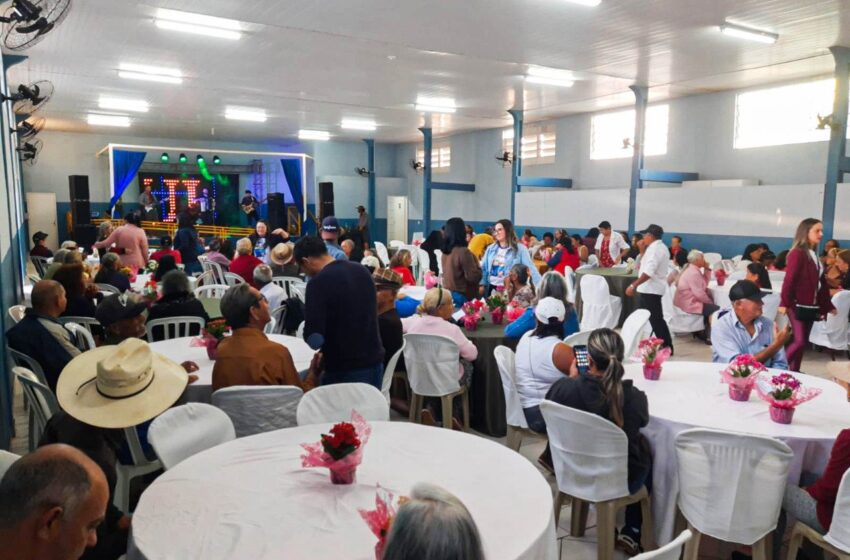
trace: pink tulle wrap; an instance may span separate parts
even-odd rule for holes
[[[648,338],[639,342],[638,355],[645,366],[652,368],[660,368],[665,361],[670,357],[672,350],[668,347],[658,348],[664,341],[657,338]],[[654,350],[654,356],[651,355]]]
[[[801,387],[795,390],[790,399],[776,400],[770,393],[773,389],[770,379],[765,376],[760,376],[755,385],[756,390],[758,395],[772,406],[781,409],[788,409],[795,408],[799,405],[815,398],[822,392],[822,389],[810,387]]]
[[[318,467],[327,468],[334,473],[345,473],[357,467],[362,461],[363,450],[367,443],[371,433],[371,427],[365,419],[356,411],[352,409],[351,423],[354,427],[361,444],[355,451],[338,460],[334,460],[329,454],[325,452],[321,441],[301,445],[307,452],[301,456],[302,467]]]
[[[439,285],[440,281],[439,277],[435,275],[430,270],[425,273],[424,281],[425,287],[429,290]]]
[[[379,485],[375,496],[375,510],[369,510],[362,509],[358,510],[362,518],[378,540],[375,546],[375,554],[376,560],[381,560],[381,559],[391,523],[397,512],[397,507],[394,502],[394,495],[390,492]]]

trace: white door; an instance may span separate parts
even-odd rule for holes
[[[46,245],[51,251],[56,251],[59,245],[58,241],[57,210],[56,193],[26,192],[26,213],[25,218],[28,224],[28,229],[30,237],[29,243],[31,243],[31,236],[38,231],[42,231],[48,234]]]
[[[406,241],[408,239],[407,235],[408,231],[408,198],[405,196],[387,196],[387,241],[396,240]]]

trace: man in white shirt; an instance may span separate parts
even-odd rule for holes
[[[279,307],[286,298],[286,294],[283,289],[272,281],[273,277],[271,269],[268,265],[258,265],[253,272],[253,276],[254,284],[267,301],[269,306],[269,310],[273,311]]]
[[[639,295],[639,308],[650,310],[650,323],[655,335],[663,340],[666,346],[673,350],[672,338],[666,322],[663,317],[662,298],[668,288],[666,280],[669,273],[669,251],[662,241],[663,229],[655,224],[651,224],[642,232],[646,248],[641,260],[640,277],[625,290],[625,295],[631,297],[637,291]]]
[[[596,255],[599,260],[599,266],[609,268],[621,262],[627,256],[630,247],[621,234],[613,230],[609,221],[604,221],[599,224],[600,235],[596,238],[595,251]]]

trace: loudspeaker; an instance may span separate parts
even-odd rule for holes
[[[284,201],[284,197],[282,193],[270,193],[267,198],[268,210],[268,222],[269,230],[272,231],[278,228],[282,228],[286,229],[287,225],[286,221],[287,221]]]
[[[90,224],[90,219],[89,182],[88,176],[76,175],[71,175],[69,178],[69,194],[72,216],[72,222],[76,225],[83,225]]]
[[[90,202],[87,200],[71,200],[72,223],[75,225],[85,225],[90,224]]]
[[[323,220],[326,216],[335,216],[333,184],[332,182],[319,182],[319,219]]]
[[[74,239],[80,247],[89,248],[97,241],[97,228],[94,224],[77,225],[74,226]]]

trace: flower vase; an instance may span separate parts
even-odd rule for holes
[[[770,405],[769,409],[771,421],[772,420],[777,423],[784,424],[791,424],[795,410],[793,407],[785,408]]]
[[[218,346],[220,341],[216,339],[206,339],[206,349],[208,358],[213,361],[217,360],[218,352]]]
[[[653,366],[645,364],[643,366],[643,374],[646,380],[658,380],[661,374],[662,368],[661,366]]]
[[[500,308],[495,308],[491,313],[491,318],[494,325],[502,325],[504,318],[504,310]]]
[[[478,324],[478,318],[474,316],[465,316],[463,319],[464,324],[464,328],[469,331],[473,331],[477,330]]]
[[[751,384],[745,385],[741,385],[729,384],[728,389],[728,393],[731,400],[742,402],[748,401],[753,387]]]
[[[346,485],[354,483],[356,479],[356,466],[349,469],[330,469],[330,478],[332,483],[338,485]]]

